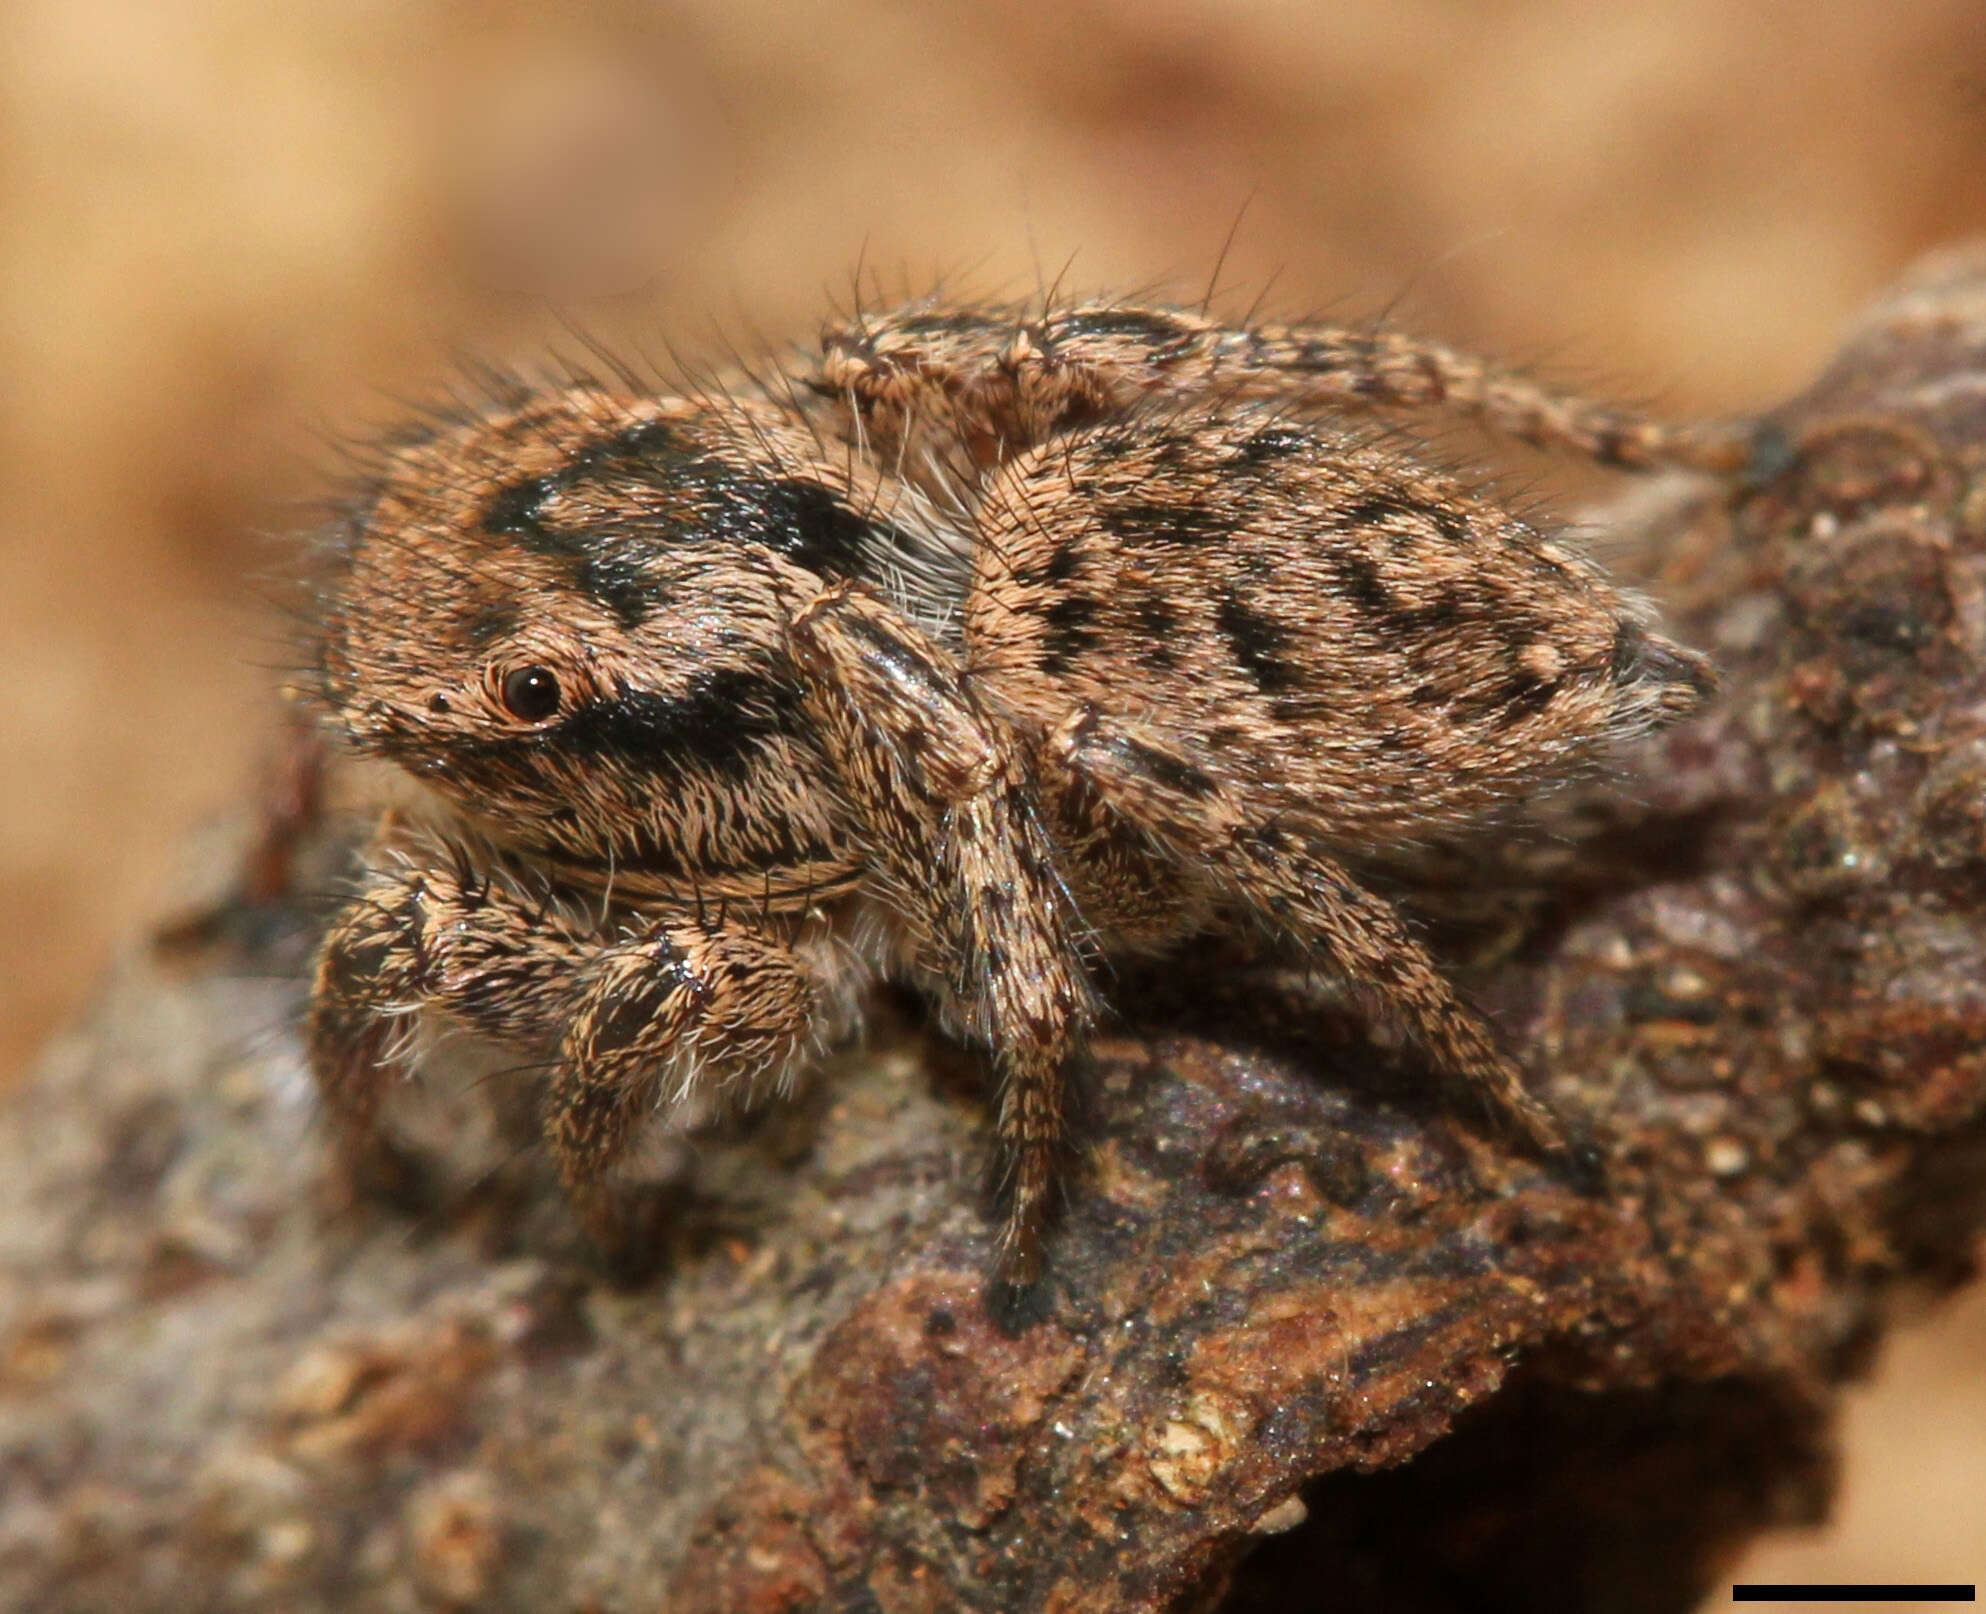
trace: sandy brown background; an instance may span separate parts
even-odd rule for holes
[[[1676,0],[1672,3],[1223,0],[519,2],[16,0],[0,14],[0,1060],[1,1082],[80,999],[106,949],[144,924],[186,825],[244,794],[270,739],[285,642],[254,581],[289,564],[283,540],[326,486],[335,443],[434,387],[458,351],[525,358],[560,340],[559,314],[661,361],[810,336],[829,300],[848,301],[857,264],[888,293],[937,283],[1021,296],[1059,275],[1076,291],[1163,284],[1197,297],[1218,262],[1229,306],[1377,314],[1683,411],[1738,411],[1796,388],[1828,353],[1837,326],[1922,248],[1986,228],[1986,7],[1974,0]],[[1743,1578],[1986,1579],[1986,1304],[1976,1297],[1898,1340],[1848,1418],[1843,1524],[1818,1544],[1772,1543],[1735,1571]]]

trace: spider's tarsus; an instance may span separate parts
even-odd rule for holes
[[[362,1200],[380,1204],[409,1219],[424,1219],[441,1209],[440,1184],[421,1156],[381,1129],[344,1142],[339,1149],[339,1167],[329,1178],[344,1209]]]
[[[660,1186],[639,1189],[595,1190],[604,1197],[611,1191],[613,1203],[611,1228],[598,1208],[587,1219],[602,1271],[613,1287],[628,1292],[646,1287],[664,1267],[667,1248],[663,1231],[674,1210],[676,1197]]]
[[[1591,1136],[1573,1135],[1551,1156],[1555,1176],[1583,1198],[1603,1198],[1608,1190],[1608,1157],[1602,1146]]]
[[[987,1313],[1000,1333],[1007,1338],[1018,1338],[1048,1319],[1054,1308],[1054,1286],[1049,1275],[1044,1272],[1028,1281],[1017,1282],[998,1275],[987,1284],[984,1296]]]

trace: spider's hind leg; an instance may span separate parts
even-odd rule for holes
[[[1668,423],[1557,389],[1531,376],[1429,340],[1382,328],[1300,324],[1231,325],[1204,312],[1097,300],[1026,316],[1018,310],[909,308],[824,332],[819,387],[845,400],[871,442],[883,448],[922,448],[949,433],[982,468],[1011,458],[1057,434],[1127,411],[1144,399],[1180,404],[1252,397],[1304,411],[1442,413],[1465,417],[1536,447],[1570,452],[1611,467],[1680,466],[1723,473],[1745,469],[1757,454],[1756,430],[1747,423]]]
[[[1370,1009],[1394,1017],[1444,1069],[1465,1079],[1534,1145],[1555,1155],[1567,1154],[1566,1134],[1554,1113],[1528,1090],[1518,1065],[1502,1050],[1481,1018],[1469,1009],[1390,903],[1366,889],[1301,827],[1248,811],[1245,791],[1223,777],[1212,759],[1189,754],[1168,737],[1084,709],[1060,726],[1049,744],[1063,765],[1088,780],[1110,806],[1175,858],[1207,868],[1217,883],[1297,946],[1322,953]]]

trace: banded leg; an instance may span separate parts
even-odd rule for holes
[[[460,848],[442,847],[431,864],[418,867],[380,849],[356,896],[337,917],[319,950],[304,1032],[308,1058],[349,1168],[363,1166],[373,1152],[377,1114],[386,1089],[404,1074],[417,1017],[423,1009],[439,1009],[495,1040],[511,1043],[546,1042],[557,1035],[572,1007],[574,979],[593,950],[585,937],[560,914],[503,876],[478,873]]]
[[[1266,398],[1302,410],[1446,409],[1535,446],[1573,451],[1604,465],[1640,468],[1675,465],[1723,473],[1743,469],[1752,455],[1753,431],[1736,423],[1668,424],[1576,397],[1474,356],[1396,332],[1315,325],[1231,326],[1199,313],[1155,306],[1094,302],[1027,319],[1017,311],[944,312],[914,307],[825,332],[820,387],[847,399],[879,448],[912,449],[948,430],[967,443],[981,467],[1005,461],[1064,429],[1095,423],[1144,401]]]
[[[312,1068],[335,1123],[349,1174],[362,1175],[378,1155],[377,1116],[385,1090],[407,1068],[406,1042],[419,1012],[439,1010],[498,1042],[559,1048],[545,1119],[548,1142],[576,1211],[611,1262],[634,1267],[649,1229],[639,1199],[610,1179],[644,1117],[659,1107],[694,1118],[721,1100],[745,1102],[789,1084],[853,1018],[862,974],[828,939],[791,946],[745,927],[682,919],[618,937],[595,935],[503,875],[479,875],[458,852],[430,868],[377,866],[334,926],[320,952],[306,1038]]]
[[[1082,928],[1055,866],[1053,848],[1035,813],[1021,758],[1010,737],[976,702],[945,654],[911,624],[866,594],[842,586],[811,602],[791,626],[792,651],[810,681],[809,702],[847,795],[880,855],[882,888],[909,928],[917,957],[935,965],[962,1030],[991,1049],[999,1081],[998,1128],[1007,1170],[1007,1207],[993,1302],[1002,1316],[1015,1321],[1043,1299],[1044,1234],[1051,1217],[1058,1159],[1066,1128],[1066,1086],[1071,1066],[1081,1057],[1097,1007],[1083,960]]]
[[[1063,766],[1089,781],[1111,807],[1176,858],[1208,869],[1218,883],[1299,945],[1320,949],[1369,1007],[1396,1017],[1441,1067],[1466,1079],[1536,1145],[1555,1153],[1567,1148],[1558,1120],[1526,1087],[1517,1065],[1499,1048],[1485,1024],[1462,1001],[1390,903],[1368,891],[1310,835],[1249,810],[1240,792],[1222,780],[1214,767],[1161,736],[1085,710],[1075,715],[1050,738],[1051,752]]]
[[[689,920],[657,924],[600,952],[590,965],[563,1038],[546,1111],[546,1135],[563,1184],[589,1234],[617,1265],[638,1270],[648,1227],[642,1198],[612,1175],[645,1121],[658,1110],[687,1125],[723,1106],[743,1108],[768,1095],[789,1092],[800,1075],[853,1026],[865,973],[827,938],[794,946],[740,925]]]

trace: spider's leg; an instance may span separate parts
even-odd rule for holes
[[[613,1173],[645,1120],[657,1111],[688,1121],[786,1089],[853,1022],[862,973],[829,939],[790,943],[735,921],[709,916],[658,921],[599,950],[589,963],[562,1041],[546,1110],[546,1135],[563,1183],[589,1233],[616,1267],[638,1274],[649,1255],[651,1223],[643,1197],[615,1181]]]
[[[1044,1235],[1052,1210],[1070,1067],[1081,1055],[1097,1006],[1084,964],[1082,926],[1061,880],[1021,756],[1005,727],[977,702],[947,655],[910,623],[864,592],[844,586],[820,596],[796,616],[790,635],[795,658],[809,680],[809,704],[853,813],[859,816],[878,861],[877,886],[908,927],[917,956],[932,968],[963,1031],[991,1049],[1000,1082],[998,1125],[1008,1173],[1008,1197],[994,1302],[1011,1319],[1043,1299]]]
[[[443,1011],[492,1039],[513,1043],[541,1042],[556,1036],[575,1003],[574,979],[592,950],[586,938],[534,894],[505,876],[477,872],[463,850],[444,845],[420,848],[420,863],[383,842],[372,850],[357,891],[337,916],[319,949],[304,1033],[309,1062],[332,1123],[347,1181],[370,1177],[387,1154],[375,1126],[386,1091],[406,1073],[406,1051],[416,1017],[427,1008]]]
[[[576,1210],[611,1262],[638,1266],[649,1229],[639,1197],[610,1180],[641,1120],[659,1104],[695,1115],[721,1099],[746,1099],[787,1084],[833,1033],[852,1021],[859,971],[830,943],[791,946],[734,922],[672,919],[620,937],[595,933],[508,874],[476,871],[465,855],[441,847],[433,861],[418,865],[379,860],[322,945],[306,1030],[310,1059],[351,1175],[370,1174],[378,1142],[376,1119],[386,1090],[405,1068],[399,1043],[420,1011],[439,1011],[497,1042],[559,1049],[546,1111],[546,1136]]]
[[[1235,326],[1193,311],[1093,301],[1031,317],[1014,310],[940,311],[919,306],[826,331],[818,386],[842,398],[871,441],[902,448],[948,431],[982,467],[1013,457],[1058,432],[1118,415],[1143,400],[1268,399],[1298,410],[1346,412],[1447,410],[1538,447],[1570,451],[1605,465],[1639,468],[1676,465],[1721,472],[1741,470],[1753,457],[1755,432],[1745,423],[1668,424],[1556,389],[1521,373],[1434,342],[1390,330],[1312,324]]]
[[[1298,945],[1319,951],[1371,1007],[1395,1016],[1444,1068],[1466,1079],[1538,1146],[1558,1153],[1566,1148],[1564,1133],[1550,1110],[1527,1089],[1517,1064],[1501,1050],[1483,1021],[1469,1009],[1390,903],[1362,887],[1347,869],[1302,828],[1249,808],[1249,793],[1227,778],[1211,758],[1193,753],[1165,735],[1085,709],[1073,714],[1050,739],[1051,752],[1071,771],[1087,779],[1109,806],[1175,858],[1206,868],[1218,883]]]

